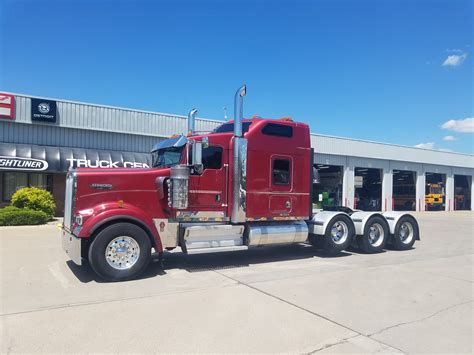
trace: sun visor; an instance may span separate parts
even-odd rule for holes
[[[166,139],[156,144],[152,150],[152,152],[154,152],[162,149],[171,148],[178,148],[184,146],[188,141],[188,139],[184,136],[181,135],[176,137]]]

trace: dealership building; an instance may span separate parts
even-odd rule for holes
[[[62,215],[66,173],[68,169],[78,167],[104,168],[115,167],[148,168],[151,164],[149,151],[159,141],[172,135],[187,132],[187,121],[185,116],[114,107],[56,99],[30,96],[5,92],[0,94],[0,207],[7,205],[14,191],[25,186],[39,186],[52,192],[57,205],[57,214]],[[472,210],[474,165],[474,155],[439,151],[315,134],[311,134],[311,143],[315,153],[314,161],[318,172],[315,187],[316,204],[337,204],[365,210],[412,210],[423,211],[427,209],[458,210]],[[196,119],[196,131],[211,131],[224,121]],[[427,204],[426,195],[431,199],[432,204]]]

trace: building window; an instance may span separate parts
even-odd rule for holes
[[[289,185],[290,183],[290,161],[285,159],[276,159],[273,161],[272,176],[272,180],[274,185]]]
[[[28,186],[28,173],[12,172],[6,172],[4,174],[3,201],[10,201],[13,194],[17,190]]]
[[[4,172],[3,181],[3,193],[2,200],[6,202],[10,201],[13,194],[18,190],[25,187],[36,187],[48,190],[48,191],[52,192],[52,175],[48,174],[35,173],[13,172]]]
[[[279,124],[269,123],[262,129],[262,133],[266,135],[267,135],[290,138],[293,136],[293,127],[285,125]]]

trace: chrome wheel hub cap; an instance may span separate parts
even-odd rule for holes
[[[383,228],[380,224],[376,223],[375,223],[369,227],[368,237],[370,245],[374,246],[375,247],[379,247],[382,243],[384,239],[384,232]]]
[[[408,222],[404,222],[400,227],[399,234],[400,241],[405,244],[409,244],[412,241],[413,237],[413,228],[412,224]]]
[[[122,270],[129,269],[138,261],[140,253],[140,249],[138,243],[134,238],[127,236],[121,236],[113,239],[107,246],[105,252],[105,257],[109,265],[113,268],[118,270]]]
[[[331,237],[335,244],[342,244],[347,240],[349,231],[347,226],[344,222],[340,221],[339,221],[335,223],[334,223],[331,229]]]

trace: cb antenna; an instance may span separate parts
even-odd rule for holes
[[[227,111],[227,107],[225,106],[223,107],[224,115],[224,120],[226,121],[228,120]]]

